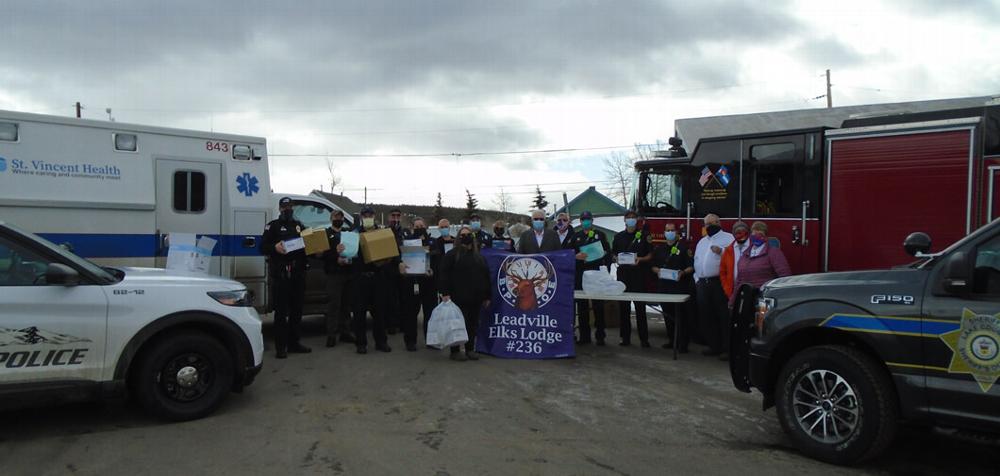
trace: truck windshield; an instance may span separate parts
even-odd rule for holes
[[[683,208],[682,197],[683,186],[682,177],[679,170],[670,170],[668,171],[648,171],[640,174],[639,201],[638,206],[645,214],[679,214]]]

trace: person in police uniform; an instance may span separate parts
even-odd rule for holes
[[[397,333],[403,320],[407,281],[398,273],[390,273],[385,276],[389,284],[386,290],[388,303],[384,317],[387,334],[392,335]],[[395,207],[390,210],[387,226],[395,236],[397,247],[402,246],[402,242],[407,231],[402,225],[402,213],[400,208]]]
[[[692,258],[689,254],[687,245],[680,239],[674,223],[666,223],[664,230],[665,242],[655,247],[653,253],[650,270],[657,281],[657,292],[669,294],[693,294],[694,283],[692,278],[694,271]],[[668,341],[662,348],[671,349],[676,345],[679,353],[687,353],[690,338],[689,333],[693,322],[692,300],[680,304],[680,315],[675,315],[676,304],[661,303],[661,307],[664,317]],[[663,279],[659,276],[661,269],[677,271],[676,279]],[[677,342],[674,342],[675,330],[676,325]]]
[[[428,253],[427,270],[422,274],[410,274],[405,265],[400,262],[400,273],[404,278],[403,313],[401,325],[404,336],[404,341],[407,351],[416,351],[418,334],[417,317],[422,308],[425,334],[428,321],[433,309],[437,304],[437,292]],[[413,228],[404,236],[404,240],[420,240],[421,245],[429,252],[432,242],[427,230],[425,221],[418,217],[413,220]]]
[[[474,234],[475,240],[478,244],[478,248],[480,251],[485,248],[493,248],[493,236],[482,229],[482,222],[481,217],[477,212],[470,215],[469,225]]]
[[[299,330],[303,310],[307,261],[304,248],[287,252],[284,241],[299,238],[304,226],[293,217],[293,206],[291,197],[284,197],[279,200],[280,217],[266,224],[262,238],[262,253],[268,257],[268,262],[274,311],[274,330],[276,353],[276,358],[286,358],[288,352],[297,353],[309,353],[311,349],[301,344]]]
[[[647,292],[644,288],[645,280],[643,273],[652,257],[651,236],[638,227],[637,212],[629,210],[625,215],[626,229],[616,234],[612,244],[613,261],[618,264],[617,279],[626,284],[626,292]],[[650,348],[645,302],[635,302],[636,324],[642,348]],[[620,327],[621,346],[631,346],[631,339],[630,302],[624,300],[620,305],[621,322]],[[625,264],[619,263],[620,253],[634,253],[636,257],[635,264]]]
[[[585,211],[580,214],[581,227],[573,236],[570,242],[570,247],[576,251],[575,290],[581,290],[583,272],[590,270],[599,270],[601,265],[610,266],[611,260],[610,247],[604,234],[593,227],[593,214],[589,211]],[[591,300],[576,300],[579,335],[578,344],[584,345],[592,342],[590,320]],[[596,301],[593,306],[595,318],[596,336],[597,345],[601,346],[605,345],[605,316],[603,302]],[[599,241],[604,251],[604,256],[596,259],[587,256],[580,248]]]
[[[354,338],[350,330],[349,319],[349,311],[345,312],[349,307],[344,304],[345,294],[349,294],[352,271],[352,259],[341,256],[345,249],[341,241],[342,228],[344,224],[344,215],[342,210],[337,209],[331,212],[331,226],[326,231],[330,247],[321,257],[323,261],[324,270],[326,277],[326,287],[328,299],[328,306],[326,314],[327,347],[334,347],[338,340],[338,333],[340,342],[354,342]]]
[[[391,260],[382,260],[381,262],[367,263],[362,259],[353,259],[353,288],[354,310],[353,319],[357,354],[367,354],[367,321],[366,317],[368,310],[372,309],[373,325],[372,335],[375,341],[376,349],[385,352],[390,352],[385,326],[385,315],[389,297],[389,286],[395,283],[390,278],[399,272],[388,268],[396,267]],[[371,207],[365,206],[360,213],[361,217],[355,231],[359,233],[380,229],[375,223],[374,211]]]

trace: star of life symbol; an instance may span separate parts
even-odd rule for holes
[[[259,192],[259,182],[257,178],[249,173],[244,173],[236,178],[238,192],[243,193],[245,196],[250,197]]]
[[[954,353],[948,371],[952,373],[971,374],[984,392],[988,392],[1000,376],[1000,313],[995,315],[977,314],[973,311],[968,309],[963,309],[960,329],[941,335],[941,338]]]

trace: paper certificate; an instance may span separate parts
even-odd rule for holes
[[[446,254],[451,251],[454,247],[454,244],[452,243],[445,243],[443,246],[445,254]]]
[[[401,261],[406,267],[406,274],[413,275],[419,275],[426,274],[427,270],[427,254],[422,246],[405,246],[401,248]]]
[[[305,244],[304,239],[300,238],[296,238],[283,241],[286,253],[290,253],[305,248]]]
[[[422,246],[422,240],[420,239],[405,239],[407,240],[403,240],[402,245],[408,247],[418,247]]]
[[[620,253],[619,252],[618,257],[617,264],[622,265],[636,265],[636,257],[637,259],[636,253],[628,252]]]
[[[603,246],[599,240],[581,247],[580,252],[587,254],[586,262],[592,262],[603,258],[605,254]]]
[[[664,268],[660,268],[659,275],[659,279],[677,281],[679,276],[679,270],[670,269]]]
[[[344,252],[340,254],[340,256],[347,259],[351,259],[357,257],[359,245],[359,234],[355,232],[342,232],[340,235],[340,244],[344,244],[345,248]]]

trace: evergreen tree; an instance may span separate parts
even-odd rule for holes
[[[536,184],[536,195],[534,198],[533,202],[535,209],[542,210],[544,211],[549,204],[549,203],[545,198],[540,189]]]
[[[465,218],[469,219],[476,210],[478,206],[478,201],[473,194],[470,193],[468,189],[466,189],[467,198]]]
[[[434,219],[434,223],[429,225],[436,226],[439,221],[444,218],[444,213],[442,201],[442,197],[440,192],[438,192],[433,212]]]

